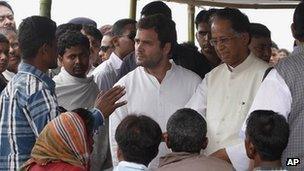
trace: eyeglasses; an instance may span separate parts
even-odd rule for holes
[[[101,46],[100,49],[101,51],[106,52],[111,48],[113,47],[111,46]]]
[[[209,41],[212,46],[216,46],[219,44],[217,43],[225,44],[225,45],[229,43],[230,41],[231,40],[239,36],[237,35],[233,36],[225,37],[217,38],[219,39],[214,38]]]
[[[136,36],[136,32],[130,32],[130,33],[126,35],[122,35],[119,37],[124,37],[125,36],[129,38],[130,40],[134,40],[135,36]]]

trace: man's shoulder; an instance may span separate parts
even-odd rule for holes
[[[105,61],[99,65],[93,70],[92,75],[94,75],[94,77],[99,76],[110,72],[114,69],[111,67],[111,62],[108,60]]]
[[[192,71],[183,67],[179,65],[175,65],[176,69],[175,70],[176,74],[183,79],[196,80],[200,81],[202,80],[201,77]]]

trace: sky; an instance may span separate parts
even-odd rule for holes
[[[129,8],[130,0],[56,0],[52,0],[51,18],[59,25],[67,22],[71,19],[77,17],[87,17],[96,21],[99,27],[106,24],[111,24],[120,19],[129,17]],[[293,44],[293,38],[290,30],[290,26],[292,22],[292,17],[294,9],[273,9],[269,10],[255,9],[241,9],[249,18],[250,22],[258,22],[267,26],[271,31],[272,40],[276,42],[280,48],[285,48],[292,52]],[[171,2],[165,2],[172,10],[173,19],[176,23],[178,38],[178,42],[184,42],[188,40],[187,23],[187,5]],[[6,0],[12,7],[15,13],[15,19],[18,27],[23,18],[30,16],[39,14],[39,0]],[[140,12],[144,5],[152,1],[150,0],[138,0],[137,5],[137,21],[139,18]],[[196,9],[196,14],[204,8],[208,9],[211,7],[201,7]]]

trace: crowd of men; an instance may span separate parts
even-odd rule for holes
[[[195,18],[196,36],[200,50],[191,43],[177,43],[178,36],[170,9],[163,1],[153,1],[145,6],[138,21],[126,18],[97,29],[96,21],[80,17],[58,26],[49,18],[38,16],[31,16],[24,19],[17,29],[12,8],[6,1],[0,1],[0,152],[0,170],[118,170],[157,170],[161,171],[178,170],[278,170],[291,169],[300,170],[304,168],[304,138],[304,109],[303,105],[304,89],[304,2],[299,3],[294,12],[291,30],[296,42],[292,53],[278,48],[271,39],[271,31],[262,23],[251,23],[246,15],[236,8],[228,8],[201,10]],[[290,159],[296,159],[301,162],[290,164]]]

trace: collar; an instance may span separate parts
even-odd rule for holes
[[[109,59],[111,63],[112,63],[115,70],[116,70],[120,69],[122,62],[122,60],[113,52],[112,52]]]
[[[303,54],[304,52],[304,43],[302,43],[300,44],[294,48],[293,52],[291,53],[295,55],[296,54]]]
[[[84,78],[81,78],[73,76],[66,71],[64,67],[61,67],[61,72],[58,74],[62,75],[65,81],[69,81],[81,83],[89,83],[93,81],[93,76],[88,77]]]
[[[35,77],[41,81],[47,86],[49,87],[52,92],[55,92],[55,82],[45,73],[41,71],[34,66],[24,62],[21,62],[18,68],[18,73],[22,73],[29,74]]]
[[[120,161],[117,167],[127,168],[131,169],[142,170],[148,170],[148,169],[145,165],[131,162],[124,161]]]
[[[200,155],[199,153],[195,153],[181,152],[173,152],[171,153],[170,153],[160,158],[159,165],[159,167],[163,167],[162,166],[177,162],[181,161],[185,159],[195,157]]]
[[[235,67],[230,66],[226,64],[228,70],[233,73],[239,73],[245,70],[251,66],[254,61],[255,57],[256,58],[251,51],[250,53],[247,57],[242,63]]]

